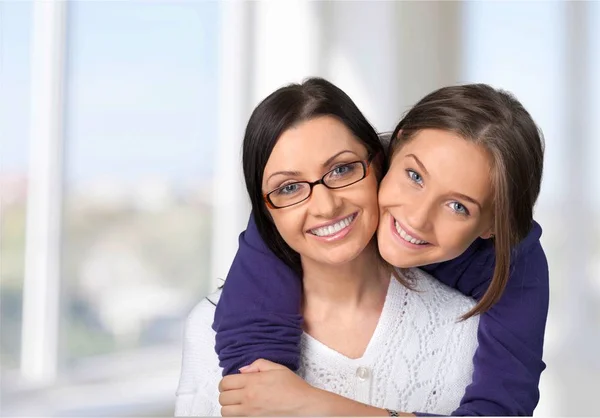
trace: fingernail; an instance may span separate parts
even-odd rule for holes
[[[248,366],[244,366],[239,369],[240,372],[247,370],[250,366],[251,365],[246,365]]]

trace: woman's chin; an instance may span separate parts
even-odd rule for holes
[[[434,263],[436,261],[430,261],[430,257],[426,257],[425,254],[420,254],[412,250],[408,250],[401,248],[393,243],[387,243],[384,241],[379,241],[379,250],[382,257],[386,262],[393,266],[400,268],[408,268],[417,267],[428,264]]]

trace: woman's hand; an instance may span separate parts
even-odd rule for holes
[[[219,385],[221,410],[222,416],[360,416],[366,417],[383,416],[388,416],[388,410],[371,406],[311,386],[287,368],[278,364],[260,359],[240,370],[242,374],[223,377]],[[398,412],[398,416],[415,416],[412,414]]]
[[[287,368],[278,364],[266,360],[260,359],[240,370],[242,374],[226,376],[221,381],[219,385],[220,396],[219,401],[222,407],[221,412],[222,416],[300,416],[315,415],[311,406],[317,396],[319,391],[311,386]]]

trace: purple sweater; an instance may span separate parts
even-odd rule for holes
[[[502,298],[488,311],[481,315],[478,330],[478,347],[474,356],[473,382],[467,387],[459,408],[451,415],[462,416],[489,415],[496,416],[532,415],[539,399],[538,387],[540,376],[545,367],[542,357],[544,335],[549,301],[549,282],[547,261],[540,243],[541,227],[535,222],[528,236],[512,251],[510,279]],[[216,349],[225,375],[239,372],[239,368],[261,357],[284,365],[295,371],[299,365],[302,318],[300,314],[302,280],[267,248],[261,237],[251,215],[247,230],[239,236],[239,248],[228,275],[216,311],[213,327],[216,332]],[[421,267],[447,285],[477,299],[483,295],[491,280],[495,261],[493,248],[489,240],[478,239],[459,257],[451,261]]]

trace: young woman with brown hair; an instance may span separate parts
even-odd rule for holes
[[[449,410],[448,403],[437,404],[440,398],[457,388],[446,380],[469,369],[463,364],[447,376],[423,378],[424,371],[445,370],[428,343],[410,347],[403,345],[410,335],[391,337],[393,327],[389,329],[393,356],[416,355],[418,362],[417,372],[397,369],[399,362],[391,362],[389,369],[361,365],[345,382],[355,389],[344,390],[344,382],[326,393],[300,383],[290,371],[264,361],[256,362],[240,376],[228,376],[221,381],[223,415],[374,415],[398,413],[383,407],[421,412],[490,415],[531,414],[538,398],[537,384],[544,365],[541,356],[547,307],[547,264],[539,242],[540,228],[532,219],[533,207],[540,189],[544,146],[538,128],[520,103],[510,95],[482,84],[442,88],[425,97],[406,114],[392,135],[389,154],[390,166],[379,188],[380,221],[377,234],[378,250],[387,262],[402,269],[423,266],[439,280],[479,300],[477,305],[449,319],[482,313],[471,385],[461,387],[462,401]],[[226,375],[258,359],[268,359],[300,371],[306,379],[306,361],[299,348],[309,335],[336,347],[343,335],[336,332],[336,320],[306,313],[311,293],[303,260],[307,253],[289,237],[285,240],[285,218],[303,205],[313,205],[310,192],[291,207],[272,203],[273,192],[291,195],[305,191],[306,182],[288,173],[283,185],[261,184],[265,164],[283,134],[278,130],[270,145],[257,154],[247,153],[248,133],[245,141],[244,168],[254,213],[221,295],[215,318],[216,346]],[[352,237],[354,218],[340,220],[332,214],[329,224],[305,230],[298,242],[312,242],[314,257],[334,257],[321,261],[334,265],[338,248],[345,248],[345,236]],[[422,324],[413,330],[426,330],[428,321],[440,325],[440,316],[452,316],[448,295],[419,304],[415,299],[405,299],[407,308],[397,313],[401,320]],[[308,111],[284,127],[302,126],[320,115],[309,112],[312,101],[299,98],[300,108]],[[348,324],[347,337],[361,341],[362,330],[374,338],[372,322],[360,329]],[[180,387],[181,399],[190,388],[185,375],[194,374],[184,351],[184,370]],[[381,393],[381,385],[398,387],[395,400],[388,395],[374,399],[374,393]],[[351,360],[367,361],[357,350],[355,358],[347,355],[340,368],[354,364]],[[313,372],[310,384],[329,388]],[[323,183],[312,183],[309,190],[318,190]],[[286,398],[285,393],[298,393],[297,399]],[[430,296],[438,293],[430,288],[424,292]],[[447,353],[450,363],[461,363]],[[428,281],[420,277],[413,285]],[[396,376],[383,374],[403,370]],[[355,390],[363,386],[362,396]],[[341,398],[344,393],[355,400]],[[337,324],[346,324],[341,316]]]

